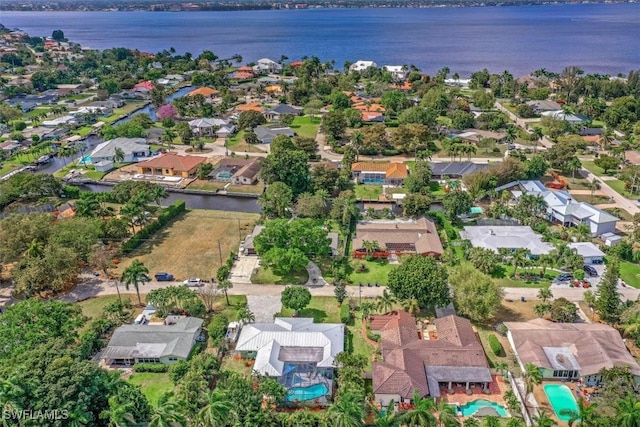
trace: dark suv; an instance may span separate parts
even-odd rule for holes
[[[592,266],[588,265],[584,265],[583,268],[586,274],[591,277],[597,277],[598,275],[598,273],[596,269]]]
[[[557,282],[560,282],[569,281],[573,279],[573,275],[569,273],[563,273],[559,275],[555,278],[556,283]]]
[[[172,281],[174,280],[174,276],[172,274],[164,272],[159,272],[154,275],[156,281]]]

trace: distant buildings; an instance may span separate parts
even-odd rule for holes
[[[351,71],[363,71],[369,68],[373,67],[377,67],[376,63],[372,61],[362,60],[358,60],[349,67],[350,72]]]

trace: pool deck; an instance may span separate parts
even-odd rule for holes
[[[447,402],[459,404],[461,406],[478,399],[484,399],[488,401],[494,402],[506,407],[506,404],[503,397],[505,390],[506,392],[509,388],[508,384],[504,382],[503,376],[493,375],[492,376],[493,381],[489,384],[490,394],[485,394],[480,386],[479,388],[478,386],[471,388],[472,394],[467,395],[465,386],[453,386],[454,394],[447,393],[447,387],[441,387],[441,396],[445,397]]]
[[[534,396],[539,405],[541,410],[543,410],[552,418],[557,421],[559,427],[569,426],[567,422],[559,419],[556,415],[552,406],[544,390],[544,385],[554,384],[567,386],[571,391],[572,395],[577,403],[578,396],[575,391],[581,388],[578,382],[572,381],[552,381],[546,380],[534,388]]]

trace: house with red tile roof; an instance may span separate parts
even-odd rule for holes
[[[204,86],[199,88],[195,89],[187,94],[187,96],[192,97],[197,95],[201,95],[205,97],[207,99],[211,99],[216,97],[219,93],[219,91],[215,89],[208,87]]]
[[[151,175],[174,176],[179,176],[187,178],[195,174],[197,167],[201,164],[205,162],[206,158],[195,156],[183,156],[173,152],[168,152],[162,155],[146,161],[137,163],[136,166],[138,173]]]
[[[150,81],[144,81],[139,83],[138,83],[133,87],[133,91],[136,92],[148,92],[154,89],[153,83]]]
[[[392,162],[356,162],[352,164],[352,176],[356,183],[371,184],[380,184],[401,186],[409,174],[409,170],[404,163]]]
[[[264,108],[257,102],[251,102],[253,103],[243,104],[236,107],[236,111],[241,112],[248,111],[252,111],[263,112]]]
[[[373,390],[376,401],[384,407],[388,406],[390,401],[401,402],[411,402],[416,390],[421,397],[438,397],[450,390],[457,384],[463,384],[470,393],[472,387],[479,387],[488,392],[492,378],[483,348],[469,320],[453,315],[435,319],[425,330],[419,331],[414,318],[408,313],[399,310],[382,315],[370,316],[370,325],[371,331],[380,335],[380,349],[383,356],[372,365]]]

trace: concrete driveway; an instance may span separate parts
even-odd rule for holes
[[[230,273],[230,280],[234,283],[238,283],[251,284],[251,277],[254,271],[258,268],[259,264],[259,256],[247,256],[241,255],[236,261],[233,266]]]

